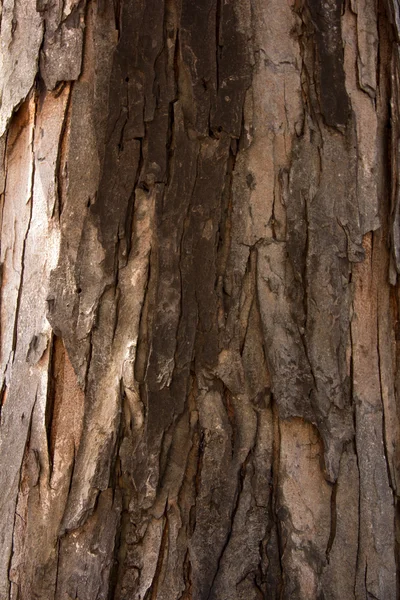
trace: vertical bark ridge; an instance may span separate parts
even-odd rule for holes
[[[0,488],[7,491],[0,501],[0,597],[7,599],[221,600],[373,598],[394,600],[397,595],[399,443],[397,337],[398,303],[398,5],[368,0],[306,0],[283,3],[277,0],[122,0],[118,2],[11,0],[3,5],[0,62],[3,86],[0,119],[6,178],[1,203],[1,348],[2,388]]]

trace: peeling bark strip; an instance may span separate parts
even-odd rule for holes
[[[398,597],[400,448],[399,441],[399,231],[400,15],[397,2],[366,0],[117,0],[3,0],[1,13],[0,198],[0,391],[0,600],[225,600],[291,599],[302,600],[394,600]]]

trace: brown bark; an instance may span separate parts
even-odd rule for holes
[[[400,254],[399,161],[400,18],[396,1],[350,0],[3,0],[1,22],[0,193],[1,243],[0,600],[227,600],[289,599],[310,600],[395,600],[398,596],[399,381],[398,330]]]

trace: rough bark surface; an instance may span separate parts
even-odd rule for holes
[[[399,437],[400,109],[400,5],[395,0],[2,0],[0,57],[1,89],[0,126],[1,401],[0,426],[0,600],[289,600],[394,600],[398,599],[400,447]]]

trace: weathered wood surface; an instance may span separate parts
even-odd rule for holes
[[[399,593],[395,570],[399,555],[399,397],[398,330],[400,254],[399,166],[400,162],[400,8],[396,0],[196,0],[2,0],[0,76],[1,229],[0,600],[257,600],[261,598],[311,600],[395,600]]]

